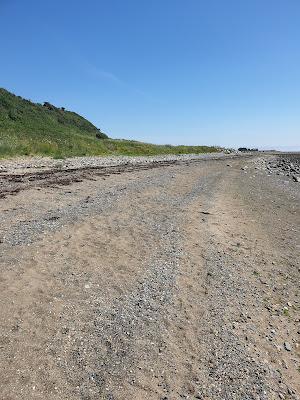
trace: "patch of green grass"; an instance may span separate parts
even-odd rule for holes
[[[156,145],[130,140],[110,139],[86,119],[77,114],[47,103],[43,105],[34,103],[14,95],[4,89],[0,89],[0,158],[5,158],[19,156],[40,155],[49,156],[59,159],[76,156],[109,155],[126,155],[131,156],[146,155],[183,154],[192,153],[196,154],[221,151],[219,147],[211,146],[184,146]]]

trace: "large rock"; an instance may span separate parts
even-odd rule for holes
[[[296,182],[300,182],[300,177],[295,175],[293,175],[293,180]]]

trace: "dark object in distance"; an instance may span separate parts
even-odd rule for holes
[[[249,149],[251,148],[242,147],[237,149],[239,150],[237,151],[244,152],[251,152],[258,151],[258,150],[257,148]]]

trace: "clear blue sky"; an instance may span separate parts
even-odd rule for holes
[[[49,101],[84,115],[112,137],[130,138],[158,143],[215,144],[230,146],[300,146],[300,0],[89,0],[25,0],[0,0],[1,86],[33,101]]]

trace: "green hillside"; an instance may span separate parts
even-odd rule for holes
[[[110,139],[91,123],[81,116],[73,112],[68,111],[63,108],[57,108],[49,103],[37,104],[22,98],[0,88],[0,158],[27,155],[46,155],[56,157],[64,157],[88,155],[108,155],[112,154],[135,155],[175,154],[192,153],[201,153],[219,151],[217,147],[199,146],[183,146],[155,145],[135,141]]]
[[[97,141],[96,135],[101,138],[106,138],[107,136],[99,131],[94,125],[76,113],[68,111],[62,108],[58,108],[46,102],[42,105],[31,102],[0,88],[0,155],[29,154],[55,154],[58,152],[76,153],[82,144],[87,149]]]

